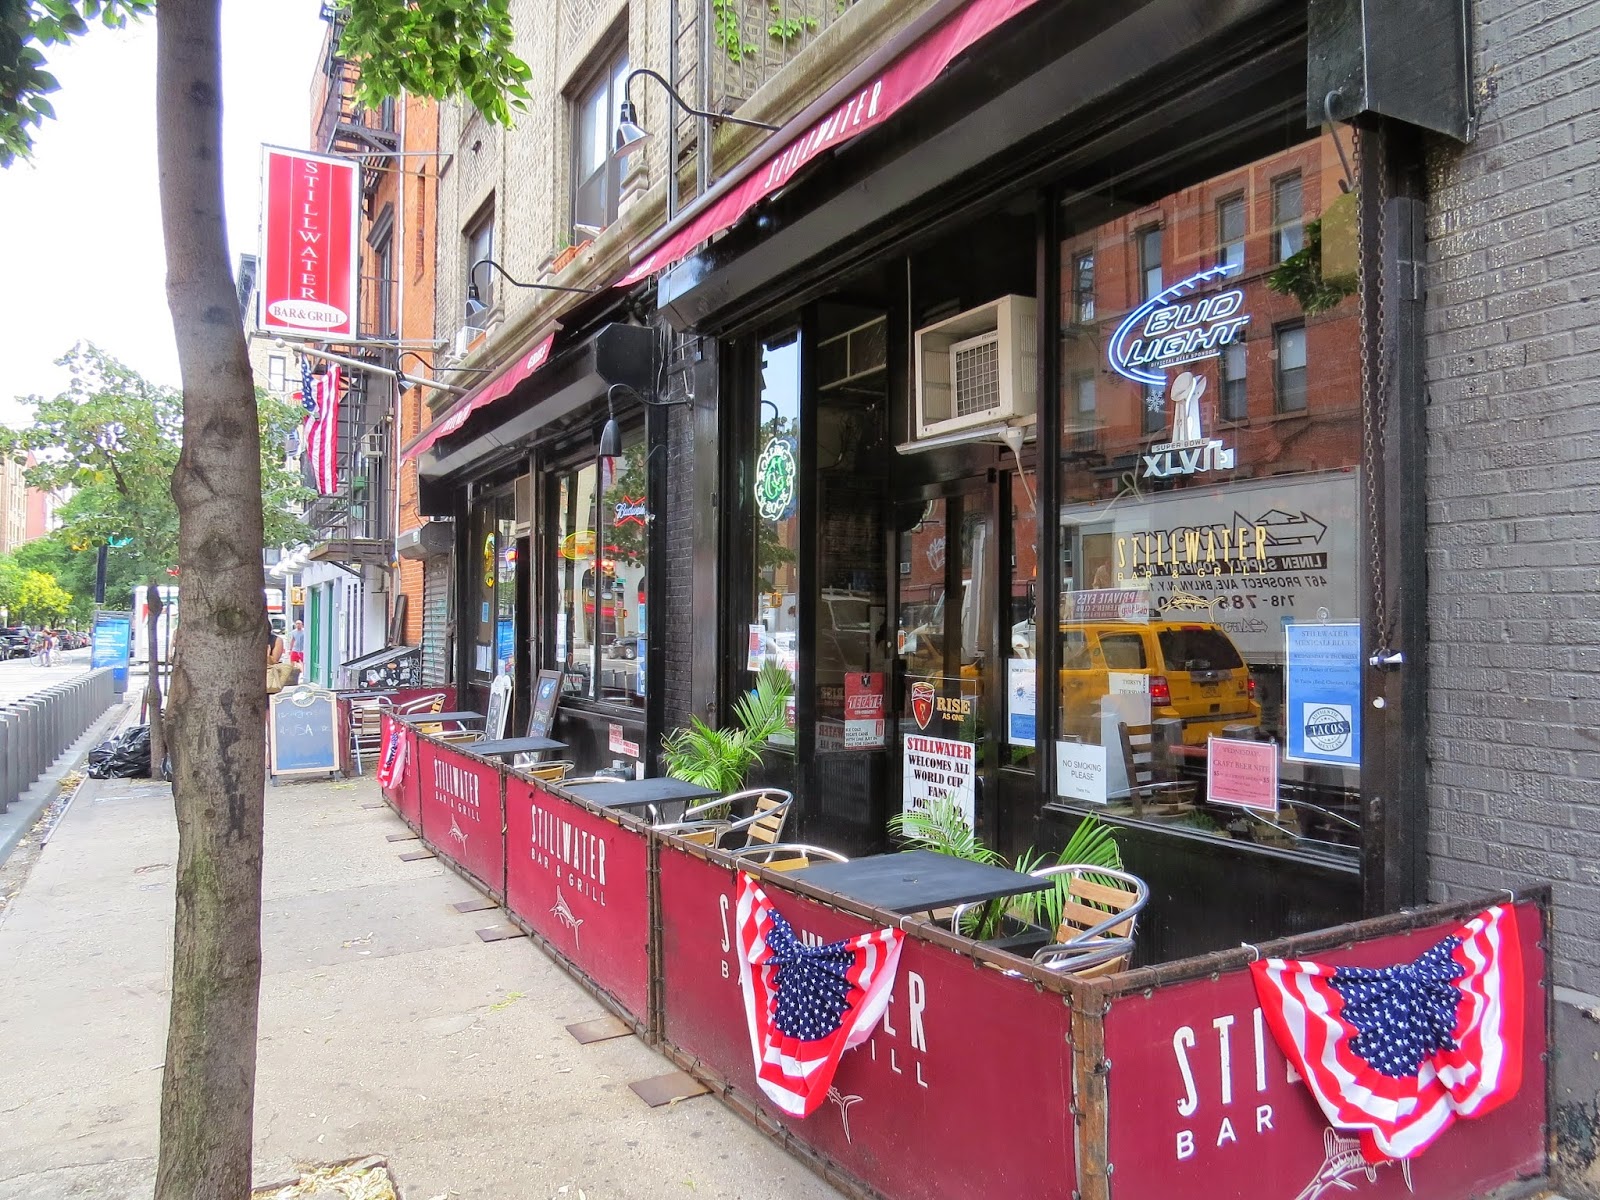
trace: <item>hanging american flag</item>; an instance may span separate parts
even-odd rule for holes
[[[302,468],[307,482],[321,495],[333,495],[337,490],[337,464],[338,417],[341,376],[338,366],[331,364],[321,376],[313,374],[308,361],[302,357],[301,364],[302,385],[298,397],[307,414],[302,424]]]
[[[889,1003],[904,933],[891,928],[822,946],[806,946],[772,905],[754,877],[741,874],[737,906],[741,979],[758,1085],[785,1114],[806,1117],[825,1100],[842,1053],[868,1039]]]
[[[1258,998],[1278,1045],[1312,1091],[1331,1125],[1359,1133],[1362,1153],[1370,1163],[1419,1155],[1459,1117],[1479,1117],[1513,1097],[1521,1084],[1524,1018],[1522,963],[1514,908],[1496,905],[1456,930],[1413,961],[1379,969],[1325,966],[1302,960],[1269,959],[1251,964]]]
[[[389,790],[399,787],[403,780],[407,764],[408,746],[398,722],[392,722],[386,739],[382,756],[376,774],[376,779],[382,789]]]

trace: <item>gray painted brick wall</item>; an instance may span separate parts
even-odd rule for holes
[[[1557,886],[1557,983],[1600,993],[1600,394],[1600,330],[1595,304],[1600,282],[1600,0],[1476,0],[1473,16],[1480,131],[1467,149],[1435,147],[1430,165],[1429,266],[1427,311],[1430,687],[1430,887],[1438,900],[1553,878]]]

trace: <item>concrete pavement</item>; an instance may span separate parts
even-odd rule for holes
[[[708,1096],[649,1110],[626,1086],[671,1066],[633,1037],[579,1047],[564,1025],[603,1014],[599,1005],[525,939],[483,944],[473,931],[498,919],[494,911],[460,915],[449,906],[477,893],[436,861],[401,862],[398,854],[417,844],[384,840],[403,828],[366,781],[269,787],[263,929],[264,965],[256,1119],[257,1183],[286,1179],[296,1164],[384,1153],[407,1197],[494,1200],[586,1196],[591,1200],[656,1200],[664,1196],[822,1200],[837,1194]],[[0,922],[0,1200],[148,1197],[153,1178],[167,1001],[175,834],[169,788],[138,779],[87,782]]]

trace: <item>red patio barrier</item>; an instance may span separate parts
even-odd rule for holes
[[[1068,1197],[1075,1191],[1071,1017],[1066,997],[986,967],[907,932],[890,1007],[877,1033],[842,1059],[827,1103],[802,1121],[782,1115],[757,1091],[736,951],[736,874],[725,861],[708,860],[664,838],[658,851],[662,931],[662,1038],[695,1071],[732,1089],[731,1099],[873,1192],[889,1198]],[[831,941],[873,930],[873,922],[784,890],[781,879],[771,875],[762,886],[794,929]]]
[[[512,772],[506,779],[506,903],[509,912],[544,941],[548,949],[591,983],[640,1029],[649,1028],[650,920],[648,866],[649,839],[644,828],[556,794]]]
[[[1524,972],[1525,1024],[1522,1084],[1514,1099],[1479,1119],[1459,1121],[1405,1167],[1392,1163],[1369,1168],[1361,1161],[1355,1137],[1332,1131],[1305,1084],[1294,1076],[1262,1018],[1250,972],[1236,963],[1235,969],[1115,997],[1104,1020],[1110,1194],[1114,1197],[1196,1196],[1278,1200],[1343,1195],[1349,1186],[1373,1200],[1461,1200],[1482,1196],[1509,1182],[1544,1173],[1546,1010],[1542,915],[1537,904],[1516,907]],[[1452,921],[1370,939],[1324,952],[1297,948],[1292,955],[1331,965],[1380,967],[1411,961],[1461,923]]]
[[[424,842],[478,882],[495,898],[504,897],[505,873],[504,804],[501,767],[458,751],[447,744],[425,736],[419,737],[418,780],[420,791],[420,832]]]

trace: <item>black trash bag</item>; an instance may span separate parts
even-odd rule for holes
[[[151,774],[149,726],[141,725],[129,729],[117,738],[106,761],[90,766],[89,774],[95,778],[148,778]]]
[[[97,778],[107,778],[102,769],[112,755],[116,746],[116,739],[107,739],[90,751],[87,757],[87,772],[90,777]]]

